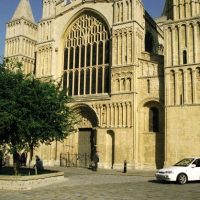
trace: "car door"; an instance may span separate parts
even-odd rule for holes
[[[195,167],[190,167],[189,171],[188,172],[188,179],[191,180],[200,180],[200,159],[196,159],[192,164],[194,164],[197,166]]]

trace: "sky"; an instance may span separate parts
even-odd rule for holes
[[[6,23],[11,19],[18,4],[20,0],[0,0],[0,57],[2,57],[4,53],[4,44],[6,27]],[[153,18],[160,16],[160,15],[162,12],[164,5],[164,1],[166,0],[142,0],[144,4],[145,8]],[[30,0],[31,6],[32,6],[33,14],[35,18],[36,21],[39,21],[41,17],[42,11],[42,0]]]

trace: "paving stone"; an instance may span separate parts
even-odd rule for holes
[[[55,184],[48,186],[36,189],[29,191],[0,191],[0,200],[68,200],[148,200],[162,200],[160,199],[169,200],[199,200],[200,194],[200,182],[190,183],[184,185],[180,185],[173,183],[168,184],[164,183],[160,183],[156,181],[154,177],[152,172],[148,172],[144,171],[144,174],[138,175],[135,170],[135,176],[133,172],[126,176],[119,173],[113,174],[109,171],[106,175],[105,171],[100,171],[92,173],[86,169],[67,168],[65,169],[60,169],[65,172],[65,176],[69,179],[59,184]],[[149,173],[149,176],[146,175]]]

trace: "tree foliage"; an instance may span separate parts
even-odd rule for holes
[[[12,153],[20,151],[24,149],[29,150],[33,149],[43,143],[50,144],[53,140],[61,141],[65,138],[73,128],[73,116],[67,104],[72,100],[66,95],[66,91],[59,88],[59,84],[52,80],[42,80],[35,78],[32,74],[25,75],[21,69],[21,63],[13,63],[5,60],[0,66],[0,144],[7,144]]]

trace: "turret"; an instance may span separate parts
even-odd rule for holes
[[[9,58],[13,60],[17,60],[23,63],[24,71],[25,73],[29,73],[34,71],[35,55],[36,37],[37,29],[37,25],[33,16],[32,11],[29,0],[20,0],[18,6],[15,11],[13,16],[9,22],[7,23],[6,34],[5,57]]]
[[[200,14],[200,1],[198,0],[166,0],[164,9],[163,14],[163,15],[167,16],[167,19],[175,20],[179,20],[187,18],[195,17]]]
[[[55,17],[55,6],[57,2],[57,0],[43,0],[43,12],[42,19],[52,18]]]

